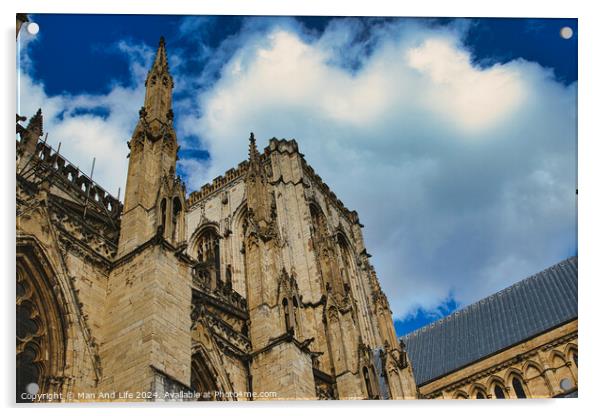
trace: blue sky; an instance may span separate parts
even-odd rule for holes
[[[41,105],[51,145],[60,142],[65,155],[85,169],[97,157],[96,179],[114,194],[125,182],[127,142],[143,99],[143,81],[161,34],[166,38],[171,68],[175,79],[174,108],[178,138],[182,146],[178,170],[190,192],[245,158],[245,141],[250,130],[265,144],[270,136],[296,138],[308,160],[350,209],[357,209],[364,225],[366,243],[393,309],[397,332],[402,335],[576,253],[576,169],[577,21],[573,19],[438,19],[204,16],[58,15],[31,15],[41,28],[39,35],[21,37],[19,112],[29,116]],[[568,26],[574,31],[572,39],[562,39],[559,29]]]

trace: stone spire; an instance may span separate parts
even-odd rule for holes
[[[158,120],[164,123],[171,123],[173,116],[171,107],[172,101],[172,93],[174,85],[172,77],[169,72],[169,68],[164,38],[161,36],[153,65],[149,71],[145,82],[146,92],[143,110],[141,112],[141,116],[145,117],[149,123],[154,120]]]
[[[27,126],[27,130],[33,137],[37,138],[43,135],[43,120],[42,111],[40,107],[30,120]]]
[[[256,144],[256,142],[253,131],[250,133],[249,144],[249,158],[250,164],[254,166],[255,167],[259,165],[260,157]]]
[[[20,136],[20,141],[17,145],[17,156],[18,154],[17,170],[20,171],[29,163],[29,161],[34,154],[36,150],[39,139],[43,134],[43,118],[41,109],[38,109],[34,116],[32,116],[26,128],[25,128],[17,122],[16,129],[17,127],[17,132]],[[26,118],[17,116],[17,121],[21,121]]]
[[[271,225],[271,195],[268,189],[268,183],[267,176],[264,170],[260,154],[257,148],[255,138],[252,132],[249,139],[249,166],[245,180],[246,182],[248,206],[260,233],[267,235],[269,226]]]
[[[130,251],[146,241],[161,230],[165,238],[177,243],[184,237],[183,210],[185,203],[185,192],[183,184],[175,175],[178,147],[176,134],[173,123],[172,98],[173,80],[169,72],[165,43],[162,36],[153,64],[148,73],[145,85],[146,91],[144,105],[139,112],[140,117],[131,139],[128,143],[130,150],[128,170],[121,226],[121,232],[118,251],[120,255]]]
[[[165,40],[163,36],[160,37],[159,46],[155,58],[153,66],[151,70],[157,68],[163,70],[163,69],[168,70],[168,63],[165,45]]]

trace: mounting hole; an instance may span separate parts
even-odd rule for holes
[[[572,381],[567,378],[563,378],[560,382],[560,387],[565,391],[567,391],[573,388],[573,385]]]
[[[27,32],[32,35],[36,35],[39,32],[40,28],[38,24],[34,22],[31,22],[27,24]]]
[[[567,40],[572,38],[573,36],[573,31],[571,27],[566,26],[562,28],[561,27],[560,34],[562,38]]]
[[[31,383],[29,383],[26,387],[26,392],[31,395],[34,395],[38,393],[39,391],[39,386],[37,383],[33,382]]]

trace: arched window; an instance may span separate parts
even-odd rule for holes
[[[324,238],[328,235],[328,232],[326,223],[326,219],[324,215],[319,208],[314,205],[310,205],[310,212],[312,220],[312,223],[314,234],[317,240]]]
[[[362,371],[365,385],[366,387],[368,398],[370,399],[374,398],[373,392],[372,389],[370,377],[368,368],[364,366]]]
[[[232,268],[230,264],[229,263],[226,267],[226,277],[225,275],[226,280],[226,284],[230,285],[231,287],[232,283]]]
[[[221,396],[216,394],[218,391],[218,387],[214,377],[214,373],[211,369],[206,356],[200,352],[192,356],[191,371],[191,386],[194,391],[199,394],[198,401],[205,401],[218,400]]]
[[[343,285],[341,281],[338,263],[336,260],[333,242],[329,237],[326,217],[322,211],[317,205],[311,204],[310,211],[312,222],[312,244],[318,260],[320,274],[322,279],[323,289],[325,292],[332,291],[336,293],[344,294]]]
[[[486,399],[486,395],[480,390],[478,391],[477,391],[476,395],[476,399]]]
[[[512,385],[515,392],[517,398],[521,399],[523,398],[527,398],[526,394],[524,390],[523,384],[519,377],[515,375],[512,379]]]
[[[572,356],[573,362],[574,362],[576,367],[578,367],[578,355],[577,351],[573,351]]]
[[[59,286],[54,280],[47,262],[41,263],[42,255],[33,245],[21,244],[17,240],[16,289],[16,402],[32,402],[21,395],[31,391],[28,387],[31,383],[37,383],[38,393],[51,393],[61,390],[60,377],[65,368],[66,346],[66,332],[65,311],[61,306],[65,304],[61,294]],[[50,380],[59,380],[59,384],[54,384]]]
[[[197,267],[199,275],[210,281],[204,282],[214,287],[221,283],[220,256],[220,239],[214,228],[206,228],[198,237],[196,248],[197,259],[199,263]]]
[[[457,399],[468,399],[468,395],[465,393],[461,391],[459,391],[455,393],[454,398]]]
[[[499,384],[495,384],[494,391],[494,392],[496,399],[505,399],[506,397],[504,391],[504,389]]]
[[[344,281],[344,283],[349,284],[351,283],[351,276],[353,275],[354,267],[354,260],[351,248],[343,235],[339,234],[337,236],[337,242],[341,251],[343,264],[343,269],[342,273]]]

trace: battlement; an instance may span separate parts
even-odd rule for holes
[[[343,213],[352,224],[359,223],[359,218],[358,213],[354,210],[352,211],[347,208],[344,204],[329,187],[307,162],[302,157],[303,164],[303,168],[304,172],[316,185],[322,192],[326,197],[330,199],[331,203]]]
[[[248,161],[240,162],[237,167],[227,170],[225,174],[214,178],[213,181],[202,186],[199,191],[191,193],[187,201],[187,206],[190,207],[211,194],[219,190],[228,184],[242,176],[248,170]]]
[[[77,192],[79,197],[87,198],[88,203],[98,206],[102,211],[106,210],[111,217],[118,217],[123,207],[119,200],[113,196],[75,166],[45,142],[39,141],[36,148],[35,158],[38,163],[41,163],[44,168],[49,169],[60,177],[64,179],[63,182],[69,185],[70,189]]]
[[[348,218],[351,223],[359,223],[359,218],[356,211],[350,211],[329,187],[307,162],[304,155],[299,152],[298,144],[295,139],[283,139],[271,138],[268,147],[265,149],[267,154],[275,152],[291,154],[298,153],[301,159],[304,172],[304,174],[308,176],[332,203]]]
[[[359,217],[356,211],[349,210],[330,188],[326,185],[322,179],[306,161],[304,154],[300,153],[297,141],[294,139],[278,139],[273,136],[270,140],[261,157],[264,164],[269,163],[269,156],[274,152],[289,154],[297,153],[301,157],[304,173],[309,177],[331,202],[335,206],[344,214],[351,223],[359,223]],[[237,168],[232,168],[226,171],[224,175],[217,176],[213,181],[202,186],[199,191],[191,193],[187,201],[187,205],[189,208],[203,199],[220,190],[230,183],[244,175],[248,169],[249,162],[245,160],[238,164]]]
[[[298,145],[295,139],[288,140],[286,139],[278,139],[274,137],[270,139],[268,146],[264,149],[266,153],[278,152],[283,153],[288,153],[290,154],[295,153],[299,153],[303,157],[305,156],[299,152]]]

